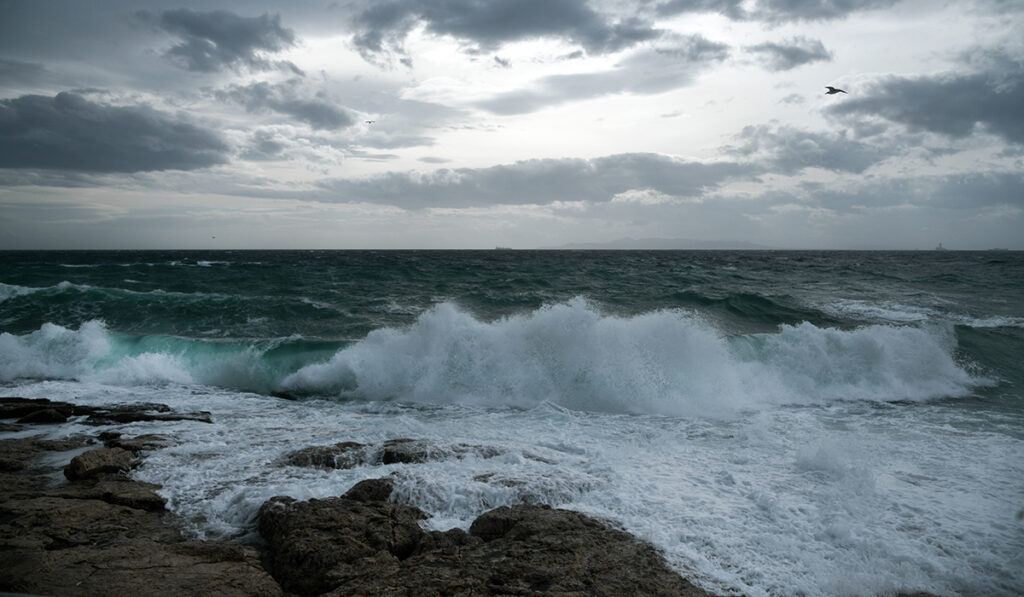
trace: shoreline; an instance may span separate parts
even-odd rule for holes
[[[108,595],[112,594],[265,596],[296,595],[670,595],[712,597],[668,567],[659,551],[633,536],[580,513],[538,505],[505,506],[481,515],[468,530],[424,531],[417,522],[429,516],[417,508],[388,501],[392,487],[388,478],[362,481],[340,497],[300,502],[286,495],[269,499],[260,510],[258,527],[266,543],[263,549],[228,541],[204,541],[187,538],[175,526],[157,485],[133,480],[128,474],[149,451],[172,445],[174,440],[159,434],[126,437],[116,430],[46,440],[46,431],[71,419],[103,426],[138,421],[209,420],[209,413],[177,413],[164,405],[146,404],[86,407],[43,399],[0,398],[0,433],[40,430],[39,434],[0,439],[0,591],[42,595]],[[417,458],[418,444],[408,439],[388,442],[396,458]]]
[[[131,479],[130,472],[151,451],[175,445],[173,438],[156,433],[128,437],[114,429],[47,440],[48,431],[69,421],[110,427],[137,421],[211,421],[209,412],[176,413],[163,404],[143,403],[90,407],[42,399],[0,398],[0,433],[21,432],[21,437],[0,437],[0,591],[19,594],[103,596],[120,593],[177,596],[207,594],[262,597],[372,595],[512,595],[573,597],[634,595],[716,597],[669,568],[658,549],[608,523],[577,512],[538,505],[503,506],[478,516],[467,532],[457,528],[444,531],[424,531],[418,522],[430,516],[415,507],[388,501],[394,486],[388,478],[363,480],[338,497],[300,501],[288,496],[274,496],[264,503],[255,522],[264,543],[254,546],[231,541],[191,539],[180,531],[157,485]],[[280,465],[338,468],[394,462],[418,463],[431,459],[432,445],[409,439],[395,439],[373,446],[350,442],[303,448],[283,455]],[[926,592],[901,592],[895,597],[936,597]],[[460,445],[467,453],[481,447]]]

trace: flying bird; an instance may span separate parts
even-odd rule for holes
[[[375,123],[375,120],[366,120],[365,123],[367,124],[371,124]]]
[[[830,86],[826,86],[827,91],[826,94],[829,95],[839,93],[847,93],[846,91]]]

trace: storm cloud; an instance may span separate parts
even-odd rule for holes
[[[915,77],[892,77],[885,79],[863,96],[855,97],[827,109],[829,116],[879,118],[907,126],[910,131],[926,131],[954,138],[964,138],[980,130],[995,135],[1015,144],[1024,144],[1024,70],[1019,66],[1016,72],[998,74],[981,73]]]
[[[389,0],[373,2],[353,19],[357,32],[352,40],[368,60],[388,51],[404,54],[403,39],[417,26],[424,26],[429,33],[440,36],[450,36],[470,45],[471,52],[493,49],[505,43],[533,38],[548,37],[567,39],[592,53],[601,53],[617,51],[657,37],[662,33],[643,20],[635,17],[617,20],[594,10],[586,0],[523,0],[516,2],[497,0],[450,0],[443,2],[424,0]]]
[[[30,95],[0,101],[0,168],[33,168],[96,172],[132,172],[162,170],[192,170],[226,162],[229,148],[218,135],[180,117],[167,114],[145,106],[114,106],[95,103],[71,92],[62,92],[53,97]]]
[[[158,14],[142,11],[136,14],[140,19],[153,24],[164,31],[181,39],[181,42],[171,47],[165,54],[168,58],[190,71],[211,72],[229,68],[247,67],[254,70],[267,70],[283,66],[299,72],[298,68],[287,62],[271,62],[265,54],[282,51],[295,45],[296,37],[293,31],[282,26],[278,15],[265,14],[257,17],[243,17],[227,11],[219,10],[208,12],[194,11],[187,9],[164,10]]]
[[[810,63],[818,61],[830,61],[833,57],[820,40],[813,40],[798,36],[785,43],[767,42],[747,47],[746,50],[757,55],[768,69],[774,71],[786,71]]]
[[[233,101],[242,105],[250,112],[272,111],[289,116],[314,128],[332,130],[347,127],[354,123],[353,118],[342,108],[324,99],[304,97],[300,94],[295,80],[274,85],[263,81],[244,86],[235,85],[215,93],[216,97],[224,101]]]
[[[326,201],[379,203],[410,209],[504,205],[544,205],[560,202],[610,202],[618,195],[631,191],[651,191],[674,197],[697,197],[730,179],[750,177],[758,172],[757,168],[733,162],[705,163],[675,159],[664,155],[636,153],[615,155],[592,159],[537,159],[478,169],[442,169],[429,173],[389,173],[357,180],[336,180],[322,183],[319,198]]]
[[[738,146],[729,146],[724,149],[729,153],[749,159],[755,159],[765,164],[768,169],[790,175],[795,174],[807,168],[818,168],[840,172],[862,173],[873,165],[899,152],[899,146],[890,143],[880,146],[875,146],[849,138],[843,133],[823,133],[806,131],[793,127],[775,127],[768,125],[752,125],[743,128],[738,137],[742,143]]]

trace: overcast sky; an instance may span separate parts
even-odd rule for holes
[[[0,0],[0,248],[526,248],[610,242],[625,238],[744,242],[776,248],[968,249],[1024,248],[1024,0],[386,0],[258,1]],[[826,84],[848,92],[825,95]]]

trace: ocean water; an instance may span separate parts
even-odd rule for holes
[[[360,479],[392,475],[398,487],[394,498],[429,512],[429,528],[465,527],[482,512],[508,503],[545,503],[602,517],[659,547],[676,570],[710,590],[728,594],[829,596],[884,595],[920,590],[942,595],[1016,595],[1024,593],[1024,253],[1012,252],[495,251],[0,252],[0,394],[101,404],[142,401],[211,412],[215,422],[135,423],[127,433],[161,432],[181,443],[151,453],[135,477],[160,484],[179,525],[198,537],[255,541],[254,513],[265,499],[285,493],[301,499],[339,495]],[[429,441],[438,458],[428,463],[379,465],[327,471],[280,464],[289,450],[344,441],[373,443],[395,438]],[[99,431],[76,424],[50,431],[55,434]]]

